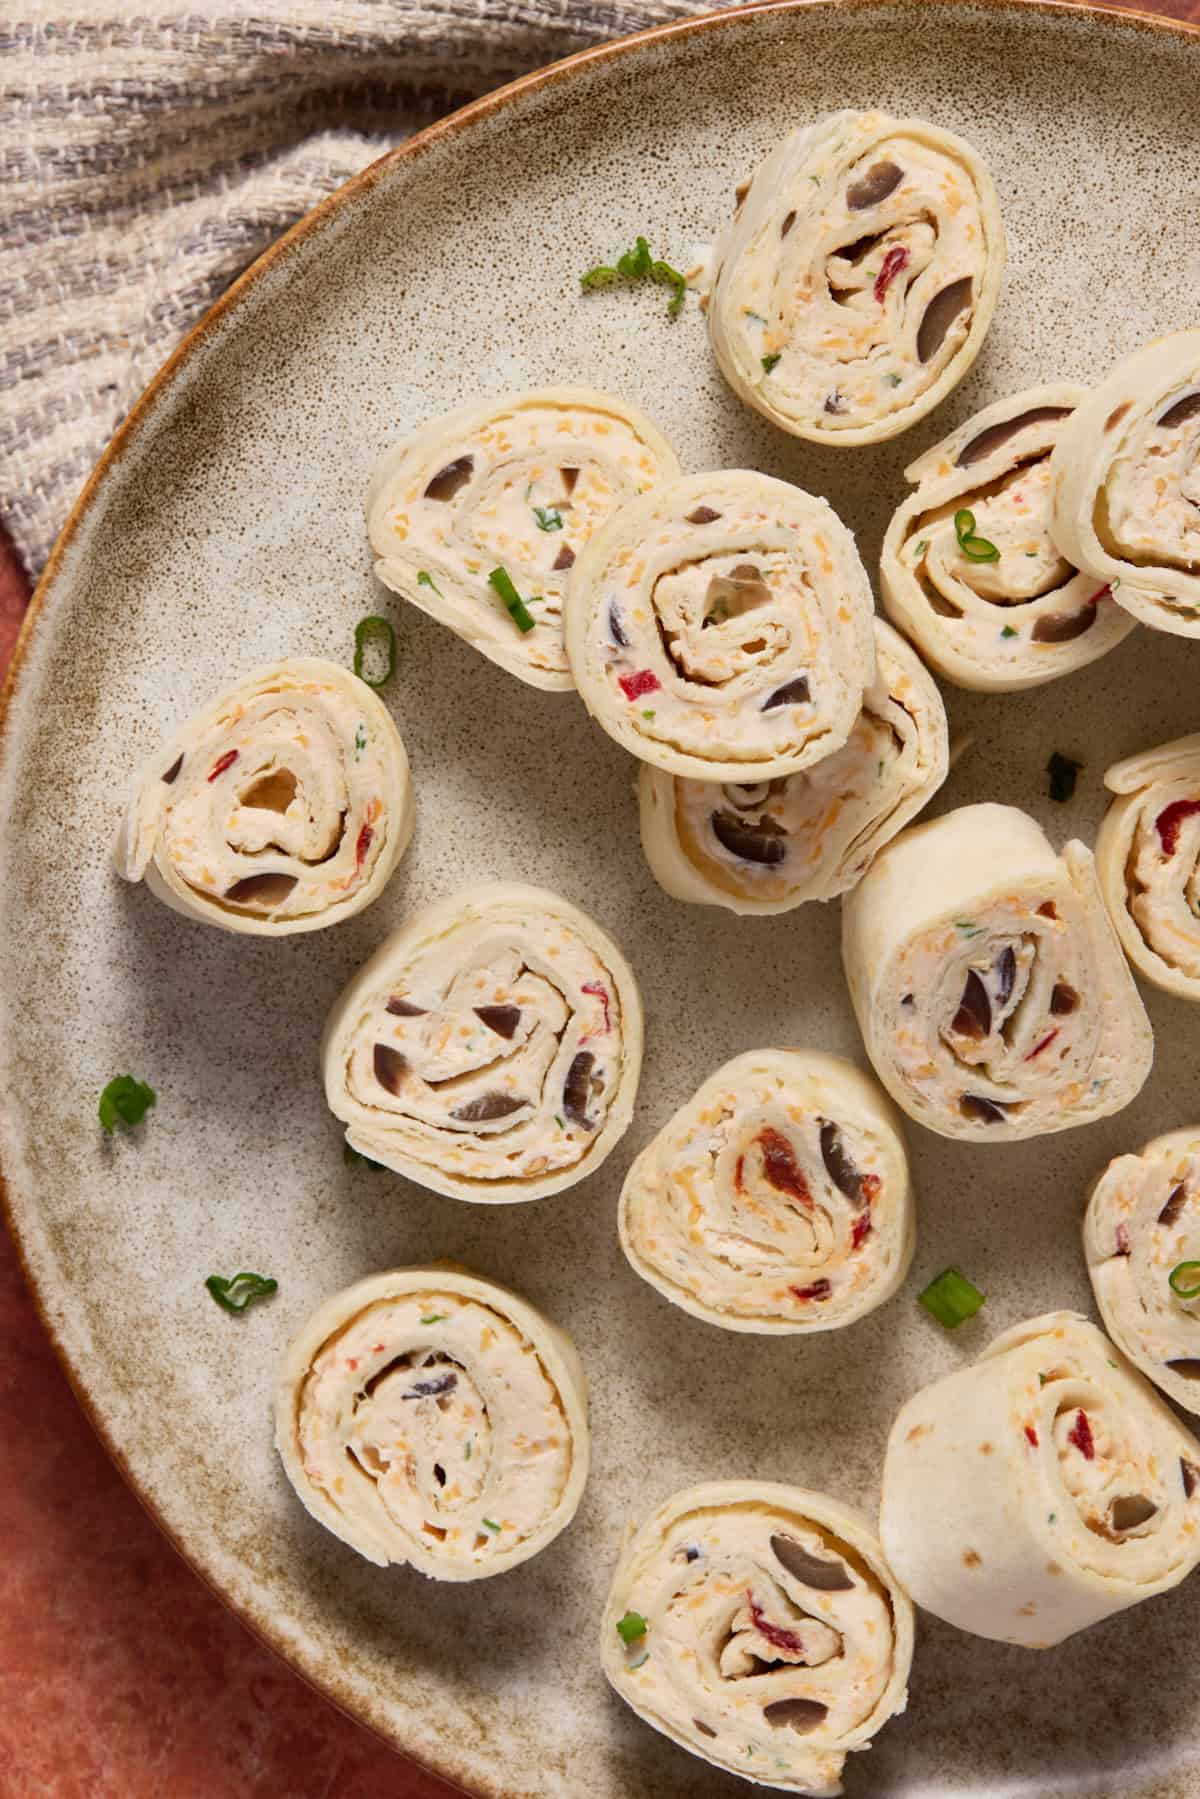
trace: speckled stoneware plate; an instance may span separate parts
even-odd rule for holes
[[[473,397],[564,379],[615,388],[659,420],[690,467],[757,465],[832,498],[873,566],[905,462],[982,402],[1038,380],[1093,377],[1148,336],[1196,323],[1200,202],[1200,38],[1116,18],[1004,5],[882,4],[768,8],[653,34],[542,75],[434,130],[348,187],[244,279],[159,380],[89,489],[55,557],[18,662],[2,773],[3,1161],[13,1222],[51,1333],[109,1446],[166,1530],[243,1617],[330,1695],[406,1749],[479,1793],[511,1799],[712,1799],[749,1790],[668,1744],[610,1696],[595,1659],[595,1627],[622,1524],[686,1482],[751,1474],[811,1485],[875,1511],[885,1432],[902,1399],[1019,1318],[1062,1304],[1092,1310],[1077,1235],[1084,1185],[1108,1156],[1200,1116],[1197,1013],[1150,992],[1158,1065],[1138,1103],[1097,1127],[1012,1147],[971,1149],[911,1129],[921,1230],[912,1278],[886,1308],[842,1333],[784,1340],[725,1334],[671,1308],[625,1266],[614,1227],[618,1188],[631,1156],[705,1075],[734,1053],[774,1042],[861,1053],[838,962],[836,905],[755,921],[668,901],[642,864],[630,763],[569,695],[532,692],[372,583],[361,499],[378,452],[421,420]],[[735,182],[796,121],[844,104],[918,113],[970,136],[995,170],[1012,248],[1000,313],[974,373],[931,420],[884,448],[823,452],[783,437],[732,398],[714,369],[696,301],[672,324],[660,288],[579,295],[578,274],[643,232],[678,259],[727,215]],[[329,1002],[379,939],[414,907],[487,876],[536,879],[590,909],[625,947],[647,994],[648,1054],[634,1129],[600,1174],[572,1191],[527,1207],[475,1207],[345,1165],[320,1084],[316,1049]],[[595,1469],[575,1524],[534,1562],[477,1587],[441,1587],[360,1561],[301,1512],[271,1448],[270,1396],[282,1346],[321,1298],[373,1270],[441,1255],[513,1284],[572,1331],[591,1377]],[[183,919],[113,876],[108,849],[130,774],[171,728],[245,669],[293,653],[348,659],[355,620],[386,607],[400,627],[400,674],[388,694],[412,757],[420,808],[415,846],[377,906],[330,932],[273,942],[223,935]],[[1197,1581],[1043,1654],[981,1642],[923,1617],[908,1709],[846,1773],[855,1794],[1200,1794]],[[1196,727],[1198,650],[1147,630],[1084,673],[1030,695],[949,697],[954,731],[974,735],[937,807],[997,796],[1029,807],[1056,839],[1095,833],[1108,761]],[[95,1123],[98,1087],[128,1067],[158,1087],[158,1107],[138,1137],[105,1142]],[[950,1337],[915,1305],[919,1285],[953,1261],[988,1291],[983,1317]],[[249,1266],[279,1276],[278,1299],[233,1321],[204,1295],[204,1275]],[[1085,760],[1076,803],[1051,805],[1042,770],[1055,747]]]

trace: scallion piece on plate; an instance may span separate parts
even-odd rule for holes
[[[505,569],[498,567],[490,572],[488,579],[489,584],[501,599],[513,620],[523,634],[535,628],[535,620],[522,599]]]
[[[215,1274],[207,1277],[204,1284],[213,1299],[224,1309],[232,1313],[242,1313],[255,1301],[269,1296],[277,1292],[278,1284],[275,1279],[247,1271],[238,1273],[227,1279]]]
[[[633,1611],[627,1611],[616,1623],[616,1630],[621,1639],[626,1645],[630,1645],[642,1639],[647,1633],[647,1621],[643,1616]]]
[[[391,621],[379,615],[373,615],[362,618],[355,629],[355,646],[353,662],[353,673],[374,689],[382,688],[394,675],[396,663],[396,636]],[[365,672],[367,654],[373,647],[376,653],[372,662],[377,662],[381,655],[386,657],[384,671],[375,678]]]
[[[953,1329],[974,1315],[985,1304],[985,1296],[956,1268],[947,1268],[932,1281],[918,1296],[919,1303],[946,1329]]]
[[[1000,552],[995,544],[975,533],[975,516],[969,509],[964,508],[955,512],[954,523],[958,545],[968,560],[976,562],[991,562],[1000,560]]]
[[[1190,1299],[1200,1296],[1200,1261],[1186,1260],[1176,1265],[1171,1271],[1168,1277],[1169,1286],[1176,1295],[1185,1299]]]
[[[673,291],[667,310],[670,317],[675,318],[682,307],[686,293],[686,277],[666,261],[652,257],[647,240],[644,236],[638,236],[634,248],[619,256],[615,267],[608,265],[598,265],[581,275],[581,287],[586,291],[615,283],[622,278],[634,280],[649,279],[657,283],[670,286]]]
[[[111,1135],[118,1125],[131,1129],[141,1122],[147,1111],[156,1104],[156,1093],[149,1085],[138,1080],[130,1074],[114,1077],[105,1087],[99,1097],[98,1110],[99,1120],[105,1132]]]

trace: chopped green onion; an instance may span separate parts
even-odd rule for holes
[[[671,286],[674,291],[667,309],[669,317],[677,316],[683,304],[686,292],[686,278],[668,263],[652,257],[645,236],[639,236],[633,249],[619,256],[615,267],[608,265],[599,265],[585,272],[581,277],[581,287],[586,291],[613,284],[622,278],[634,280],[649,279],[660,284]]]
[[[270,1296],[277,1291],[278,1283],[274,1278],[266,1277],[250,1272],[241,1272],[227,1279],[215,1274],[206,1278],[204,1284],[213,1299],[224,1309],[232,1313],[242,1313],[253,1301]]]
[[[1000,552],[996,545],[984,538],[975,534],[975,516],[970,510],[965,508],[955,512],[954,523],[958,545],[968,560],[976,562],[999,561]]]
[[[646,1619],[641,1615],[633,1611],[627,1611],[616,1623],[617,1634],[627,1646],[645,1637],[648,1627]]]
[[[1190,1299],[1200,1296],[1200,1261],[1191,1260],[1179,1263],[1171,1271],[1168,1278],[1171,1290],[1181,1298]]]
[[[481,1521],[485,1528],[494,1534],[498,1534],[501,1530],[500,1524],[486,1517],[484,1517]]]
[[[150,1086],[127,1074],[113,1078],[104,1088],[99,1098],[98,1109],[99,1120],[105,1132],[111,1134],[117,1126],[133,1127],[140,1123],[149,1109],[156,1104],[156,1093]]]
[[[781,359],[782,352],[775,352],[761,357],[761,365],[765,373],[769,374],[774,369]]]
[[[947,1268],[932,1281],[918,1296],[919,1303],[946,1329],[953,1329],[976,1313],[985,1304],[985,1296],[956,1268]]]
[[[427,571],[421,570],[417,576],[417,583],[432,590],[440,599],[445,597],[431,575]]]
[[[555,1122],[560,1130],[565,1130],[565,1124],[563,1118],[559,1115],[555,1115]]]
[[[1016,629],[1006,624],[1002,629],[1001,634],[1002,638],[1015,638],[1018,634]]]
[[[642,1667],[649,1659],[649,1652],[647,1649],[636,1661],[629,1664],[630,1671],[636,1671]]]
[[[929,539],[922,539],[915,545],[914,552],[914,556],[918,558],[922,557],[928,550],[929,546]]]
[[[655,710],[652,709],[643,711],[641,715],[645,720],[649,721],[653,720],[656,715]]]
[[[434,1313],[424,1316],[422,1316],[419,1321],[422,1326],[430,1326],[447,1318],[447,1314]]]
[[[355,740],[355,760],[359,758],[367,746],[367,738],[364,725],[360,722],[356,727]]]
[[[884,382],[893,387],[897,387],[901,384],[902,378],[900,374],[893,372],[887,372],[883,377]]]
[[[970,919],[954,921],[956,929],[965,936],[970,937],[981,933],[982,927],[977,926]]]
[[[362,619],[355,629],[355,647],[353,663],[353,673],[374,689],[382,688],[394,676],[396,661],[396,635],[390,620],[378,615],[372,615]],[[385,671],[376,680],[364,672],[366,654],[371,643],[381,648],[386,655]]]
[[[1077,778],[1082,766],[1079,761],[1066,757],[1055,751],[1049,758],[1046,769],[1049,779],[1049,797],[1060,804],[1069,801],[1075,794]]]
[[[464,1460],[468,1461],[472,1458],[473,1446],[473,1438],[468,1438],[464,1450]]]
[[[513,620],[523,634],[535,628],[535,621],[507,573],[501,566],[491,571],[488,577],[489,584],[501,599]]]
[[[535,505],[532,509],[535,516],[538,529],[547,533],[563,529],[564,523],[561,513],[557,508],[548,508]]]

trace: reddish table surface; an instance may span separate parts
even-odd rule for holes
[[[417,1769],[324,1701],[251,1636],[182,1562],[132,1496],[90,1430],[49,1347],[8,1240],[0,1236],[0,1434],[10,1447],[0,1500],[0,1771],[0,1791],[24,1799],[253,1799],[453,1799],[457,1790]],[[28,595],[28,583],[0,533],[0,672],[8,660]],[[1200,22],[1200,0],[1155,0],[1141,9]]]

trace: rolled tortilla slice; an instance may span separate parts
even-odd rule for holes
[[[801,1050],[762,1050],[737,1057],[712,1076],[636,1158],[625,1181],[618,1214],[622,1246],[634,1270],[673,1303],[705,1321],[733,1330],[771,1334],[817,1332],[850,1324],[890,1298],[904,1280],[915,1246],[914,1204],[899,1117],[875,1083],[842,1058]]]
[[[1066,562],[1050,535],[1050,458],[1055,442],[1087,390],[1074,384],[1060,383],[1027,390],[985,408],[916,460],[905,473],[915,492],[899,507],[888,528],[881,560],[881,592],[888,615],[939,672],[959,686],[987,691],[1015,691],[1052,681],[1105,655],[1135,628],[1133,619],[1113,602],[1108,588]],[[955,523],[965,509],[973,519],[964,546]]]
[[[368,530],[380,580],[519,679],[541,689],[569,689],[573,684],[562,643],[562,611],[569,570],[587,542],[622,502],[679,475],[676,455],[657,428],[638,409],[611,395],[587,388],[563,387],[536,390],[474,405],[435,421],[383,456],[367,495]],[[487,578],[496,567],[506,571],[534,624],[523,631]]]
[[[634,755],[668,772],[694,779],[758,781],[791,774],[831,754],[847,741],[874,675],[873,600],[852,536],[828,504],[782,481],[750,471],[727,471],[680,478],[624,506],[588,547],[573,569],[567,605],[566,651],[584,704],[605,730]]]
[[[673,897],[699,904],[718,905],[745,916],[781,913],[810,900],[828,900],[855,885],[880,849],[928,803],[949,771],[947,722],[941,693],[916,654],[887,623],[875,620],[876,677],[846,745],[799,774],[753,784],[699,782],[676,777],[645,763],[639,774],[642,849],[658,883]]]
[[[1064,557],[1111,587],[1113,597],[1136,619],[1160,631],[1191,637],[1200,636],[1200,328],[1156,340],[1123,360],[1077,409],[1062,431],[1052,459],[1053,531]]]
[[[806,1795],[838,1795],[846,1753],[866,1748],[887,1719],[905,1710],[914,1636],[913,1607],[887,1567],[876,1538],[858,1513],[826,1495],[761,1480],[705,1483],[676,1493],[627,1539],[616,1568],[601,1627],[601,1660],[610,1684],[644,1721],[705,1761],[759,1784]]]
[[[1156,986],[1186,999],[1200,999],[1200,734],[1175,741],[1113,765],[1105,774],[1106,785],[1115,796],[1097,835],[1096,858],[1102,894],[1124,949],[1136,968]]]
[[[235,933],[278,936],[320,929],[354,915],[378,897],[411,839],[415,809],[405,748],[389,713],[371,688],[337,663],[298,657],[259,669],[196,714],[142,771],[118,834],[113,860],[124,879],[142,881],[172,909]]]
[[[967,373],[979,353],[997,303],[1005,261],[1005,241],[996,189],[981,157],[962,139],[923,121],[846,110],[827,115],[785,137],[738,194],[737,208],[714,252],[708,318],[715,355],[726,378],[741,398],[785,430],[816,442],[851,445],[879,442],[908,428],[935,407]]]
[[[612,939],[584,913],[546,889],[500,881],[474,887],[418,913],[381,945],[336,1001],[326,1025],[322,1053],[327,1101],[355,1151],[435,1191],[475,1202],[511,1202],[539,1198],[570,1186],[598,1169],[629,1125],[640,1073],[643,1033],[641,1000],[632,971]]]
[[[1096,1622],[1179,1584],[1200,1560],[1200,1445],[1094,1325],[1073,1312],[1055,1312],[1023,1323],[1000,1335],[976,1362],[924,1388],[901,1409],[889,1437],[883,1476],[880,1534],[891,1565],[916,1603],[959,1628],[990,1639],[1045,1649]]]
[[[1149,1073],[1153,1051],[1151,1027],[1100,897],[1091,851],[1073,841],[1057,856],[1036,822],[1015,808],[980,803],[910,829],[888,846],[843,905],[843,958],[852,1000],[869,1057],[884,1085],[907,1114],[944,1137],[1004,1142],[1068,1129],[1118,1111],[1136,1095]]]
[[[576,1512],[587,1477],[589,1450],[585,1377],[575,1349],[567,1335],[511,1290],[447,1265],[399,1269],[365,1279],[322,1304],[288,1348],[276,1393],[276,1443],[289,1479],[310,1515],[376,1565],[407,1564],[436,1580],[467,1581],[499,1574],[541,1551],[565,1528]]]
[[[1084,1253],[1098,1306],[1112,1340],[1154,1383],[1187,1410],[1200,1415],[1200,1302],[1179,1296],[1168,1283],[1173,1269],[1200,1256],[1200,1127],[1187,1127],[1152,1140],[1136,1153],[1116,1157],[1099,1177],[1091,1193],[1083,1228]],[[1197,1284],[1184,1278],[1184,1288]]]

